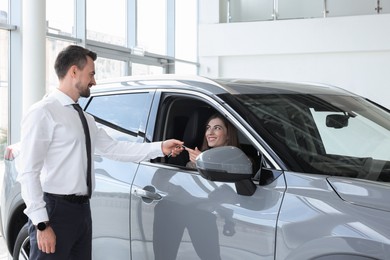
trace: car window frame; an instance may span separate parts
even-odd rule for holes
[[[156,92],[151,111],[151,116],[149,119],[147,131],[148,135],[153,136],[153,141],[160,141],[166,139],[166,129],[162,126],[167,119],[167,113],[166,111],[170,101],[167,99],[180,98],[190,98],[206,104],[212,107],[216,111],[227,117],[227,118],[249,142],[260,154],[263,167],[272,170],[281,171],[281,167],[277,164],[275,160],[269,153],[266,148],[265,149],[255,137],[252,132],[249,125],[244,121],[240,115],[229,107],[220,99],[216,96],[210,96],[195,91],[178,89],[157,89]],[[166,158],[164,158],[153,162],[158,162],[166,164]],[[195,170],[184,167],[176,167],[187,170],[193,171]],[[149,127],[153,125],[153,130]],[[168,165],[172,167],[176,165]]]
[[[135,139],[138,142],[143,142],[146,137],[146,130],[150,112],[153,101],[155,90],[153,89],[138,89],[133,91],[115,91],[103,93],[99,93],[91,96],[85,104],[84,108],[85,112],[86,112],[92,115],[97,123],[126,135],[130,136],[131,139]],[[113,123],[101,118],[96,114],[92,114],[88,109],[95,98],[101,97],[105,97],[123,95],[130,95],[139,94],[144,92],[148,99],[146,100],[149,104],[145,104],[144,111],[147,112],[143,116],[139,121],[137,130],[133,131],[117,125]]]

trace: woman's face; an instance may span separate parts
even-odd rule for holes
[[[206,129],[205,136],[209,147],[218,147],[227,145],[228,141],[227,129],[225,125],[221,119],[220,118],[216,118],[211,120],[210,121],[206,127]]]

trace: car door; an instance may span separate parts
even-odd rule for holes
[[[131,190],[131,259],[274,259],[276,224],[278,214],[285,188],[285,183],[283,177],[277,178],[269,184],[260,186],[256,181],[256,192],[250,196],[238,195],[234,183],[217,182],[206,180],[198,172],[179,165],[170,164],[165,161],[157,163],[149,162],[141,163],[137,171]],[[179,98],[171,95],[165,100],[175,100],[175,103],[183,105],[175,108],[175,104],[169,104],[162,99],[158,111],[159,119],[155,125],[155,133],[169,137],[169,125],[179,121],[188,123],[189,121],[181,118],[193,111],[206,108],[221,112],[229,118],[233,118],[230,113],[212,102],[196,102],[197,107],[188,106],[193,100],[187,96],[179,103]],[[239,130],[243,142],[254,138],[248,138],[248,131],[242,130],[242,126],[235,120],[235,125]],[[179,134],[177,129],[181,128],[177,124],[172,132],[178,135],[178,139],[185,137],[185,133]],[[164,111],[171,113],[180,112],[171,123],[173,116]]]
[[[104,157],[96,153],[94,157],[95,173],[96,186],[91,201],[91,207],[93,223],[93,259],[130,259],[130,237],[129,216],[130,204],[130,187],[138,165],[137,163],[123,162],[115,161]],[[93,97],[87,106],[86,111],[94,116],[98,126],[105,130],[110,136],[118,140],[138,142],[144,142],[145,127],[150,108],[153,95],[153,91],[149,92],[137,92],[103,95]]]

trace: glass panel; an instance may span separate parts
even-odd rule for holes
[[[188,0],[184,1],[176,1],[175,12],[175,58],[191,61],[196,61],[197,59],[196,45],[197,41],[197,0]]]
[[[95,78],[97,80],[101,80],[101,79],[117,77],[125,76],[127,75],[126,70],[127,72],[127,63],[123,61],[111,59],[106,58],[98,57],[95,63],[95,69],[96,73]]]
[[[176,60],[175,65],[175,74],[183,74],[196,75],[198,74],[197,67],[196,65],[182,62],[177,62]]]
[[[390,0],[381,0],[380,3],[380,13],[390,13]]]
[[[163,74],[164,72],[163,68],[158,66],[147,65],[143,64],[136,63],[132,63],[132,74],[130,75],[154,75]]]
[[[390,143],[390,113],[361,98],[354,96],[332,94],[267,94],[235,95],[235,100],[240,100],[242,104],[252,112],[256,119],[249,117],[250,122],[268,143],[272,147],[277,151],[281,158],[287,160],[294,171],[358,178],[390,182],[390,157],[388,150]],[[279,89],[281,93],[285,90]]]
[[[273,0],[232,0],[228,2],[230,3],[230,8],[228,7],[230,11],[230,22],[245,22],[252,21],[269,20],[273,20],[273,4],[274,6]]]
[[[87,0],[87,23],[87,38],[93,40],[117,45],[122,46],[126,46],[126,0],[110,0],[109,5],[109,9],[107,1],[103,0]]]
[[[8,66],[9,56],[9,32],[5,30],[0,30],[0,58],[1,56],[0,63],[0,156],[0,162],[5,158],[3,156],[5,148],[8,142],[8,111],[9,113],[8,104],[8,97],[9,85],[8,74],[9,70]]]
[[[74,43],[66,41],[56,40],[52,38],[47,38],[46,41],[46,65],[47,63],[46,70],[46,91],[49,92],[58,87],[59,81],[58,83],[58,78],[55,72],[54,67],[55,61],[59,52],[69,45]]]
[[[142,49],[145,51],[159,54],[166,55],[166,36],[167,32],[166,27],[166,12],[167,14],[166,1],[164,0],[143,0],[141,1],[137,1],[137,47]]]
[[[278,0],[278,19],[285,19],[308,18],[314,18],[323,17],[324,7],[324,0],[293,0],[295,1],[287,0]]]
[[[343,16],[360,15],[375,14],[378,12],[374,9],[377,7],[377,0],[328,0],[327,3],[327,8],[328,12],[327,15],[328,17]]]
[[[7,23],[8,19],[8,0],[0,0],[0,23]]]
[[[148,93],[133,93],[129,94],[111,95],[94,97],[88,106],[86,111],[99,119],[114,125],[116,130],[130,134],[138,135],[140,129],[145,124],[152,99],[152,95]],[[114,138],[118,138],[117,134]]]
[[[74,1],[70,0],[66,1],[48,0],[46,2],[46,15],[48,30],[49,33],[55,33],[60,35],[75,36],[74,25],[74,16],[75,12]]]

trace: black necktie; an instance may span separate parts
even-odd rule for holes
[[[83,126],[86,142],[87,162],[88,163],[87,168],[87,179],[88,193],[88,197],[91,198],[92,191],[91,174],[91,145],[90,134],[87,122],[85,117],[83,111],[79,105],[80,104],[72,104],[74,108],[78,113]]]

